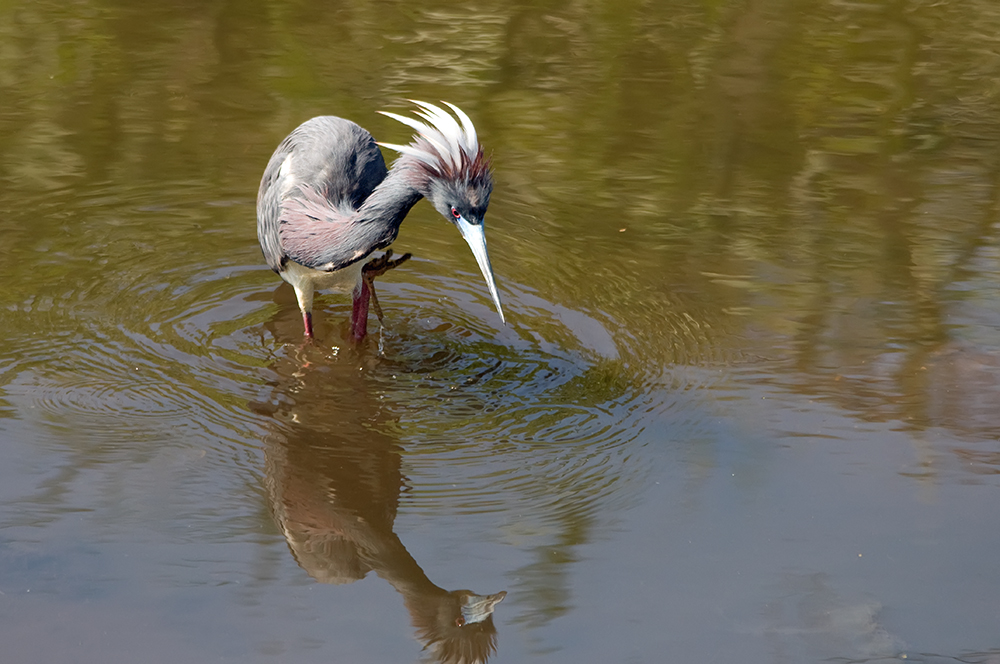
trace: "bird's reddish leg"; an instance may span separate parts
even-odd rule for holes
[[[367,334],[367,320],[370,301],[374,306],[376,313],[381,324],[383,316],[375,291],[374,284],[375,277],[380,276],[411,258],[411,254],[407,253],[395,260],[391,260],[392,250],[388,249],[383,255],[370,261],[362,269],[362,278],[361,282],[354,292],[351,322],[351,328],[352,338],[356,341],[362,340]]]
[[[311,312],[307,311],[303,313],[303,317],[304,331],[305,337],[309,338],[313,338],[313,332],[312,317]]]
[[[351,320],[351,336],[354,341],[361,341],[367,335],[367,320],[369,307],[370,291],[367,279],[363,279],[354,292]]]

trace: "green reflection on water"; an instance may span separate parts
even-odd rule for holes
[[[404,98],[450,100],[469,112],[495,162],[497,183],[488,217],[491,257],[514,320],[494,335],[469,312],[481,291],[454,294],[463,275],[479,279],[460,239],[424,205],[404,224],[397,246],[419,257],[396,278],[411,298],[386,296],[393,325],[428,350],[412,364],[452,351],[460,358],[423,383],[410,371],[413,391],[387,390],[353,413],[400,447],[424,491],[412,512],[446,510],[456,496],[486,510],[499,502],[475,477],[453,490],[444,471],[487,458],[538,459],[531,472],[493,471],[492,479],[511,478],[508,509],[544,508],[505,523],[499,536],[526,546],[517,589],[526,605],[514,620],[544,625],[573,608],[571,572],[581,543],[594,540],[597,520],[634,496],[619,486],[642,473],[633,444],[647,425],[678,424],[683,435],[644,438],[687,449],[694,485],[719,464],[714,412],[675,396],[693,385],[663,377],[681,364],[720,378],[691,381],[738,413],[758,411],[724,390],[732,376],[829,399],[851,413],[911,430],[922,477],[934,478],[939,445],[969,474],[995,475],[1000,464],[995,442],[1000,354],[998,187],[1000,180],[1000,6],[995,1],[850,3],[779,0],[480,4],[373,2],[166,3],[78,2],[68,4],[0,1],[0,389],[0,417],[29,420],[79,452],[58,457],[67,469],[36,502],[40,513],[91,505],[93,485],[112,487],[98,505],[145,492],[150,480],[128,468],[158,457],[163,439],[205,447],[249,469],[260,465],[249,448],[267,426],[246,432],[246,404],[293,340],[270,329],[298,317],[261,260],[254,232],[254,198],[263,168],[276,144],[298,123],[318,113],[344,115],[395,143],[407,134],[374,111],[402,108]],[[222,502],[191,539],[243,532],[229,522],[255,490],[232,480],[211,496]],[[477,375],[496,358],[516,409],[497,415],[489,381],[453,395],[450,380]],[[192,515],[221,472],[181,454],[172,473],[204,484],[181,492]],[[347,306],[333,297],[324,301],[320,324],[329,353]],[[549,451],[590,424],[570,472]],[[146,517],[145,511],[97,518],[121,540]],[[346,407],[318,393],[315,417],[336,430]],[[258,507],[239,528],[265,529],[269,518]],[[600,352],[580,352],[588,323]],[[115,468],[93,482],[86,467]],[[296,434],[310,441],[317,430],[295,424]],[[552,384],[540,377],[555,366],[562,372]],[[690,412],[657,420],[670,407]],[[284,372],[294,387],[298,366]],[[247,485],[262,483],[245,469]]]
[[[336,113],[355,119],[389,141],[405,137],[375,110],[400,107],[403,97],[453,100],[472,114],[496,164],[498,184],[488,219],[498,278],[573,310],[602,312],[625,358],[649,366],[774,361],[780,383],[833,396],[868,416],[951,426],[977,437],[997,425],[991,409],[977,406],[968,391],[995,394],[998,251],[997,231],[1000,9],[993,3],[822,3],[777,1],[723,2],[472,5],[344,2],[323,10],[294,2],[204,6],[82,2],[66,6],[13,1],[0,5],[0,231],[1,320],[8,345],[36,330],[70,336],[94,316],[130,330],[189,313],[196,301],[178,292],[208,293],[219,284],[215,266],[247,267],[238,283],[267,290],[268,277],[251,271],[259,262],[253,234],[253,197],[264,162],[281,137],[311,114]],[[456,242],[425,208],[416,209],[398,243],[433,262],[427,272],[470,269]],[[234,320],[260,321],[260,311],[232,310]]]

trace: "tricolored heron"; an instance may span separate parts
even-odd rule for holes
[[[374,251],[387,248],[397,237],[399,227],[409,210],[422,198],[427,198],[444,217],[456,225],[469,245],[482,272],[502,322],[504,317],[486,246],[483,222],[493,185],[490,167],[470,118],[457,107],[444,101],[456,117],[429,103],[415,101],[419,120],[387,112],[382,113],[411,127],[417,132],[408,146],[376,142],[370,133],[355,123],[339,117],[323,116],[306,121],[281,142],[267,165],[259,189],[257,207],[259,243],[269,266],[294,288],[307,337],[314,336],[311,311],[314,289],[353,290],[352,337],[358,341],[366,336],[369,301],[374,295],[373,279],[409,258],[409,254],[391,261],[391,250],[365,264]],[[391,169],[387,169],[378,145],[400,152]],[[377,296],[373,302],[381,320]]]

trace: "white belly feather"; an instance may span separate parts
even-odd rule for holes
[[[280,274],[281,278],[294,287],[300,306],[303,311],[311,311],[314,289],[331,290],[335,292],[352,292],[361,281],[362,269],[368,256],[342,269],[332,272],[327,272],[306,267],[291,260],[287,261],[285,268]]]

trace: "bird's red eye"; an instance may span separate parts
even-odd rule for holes
[[[451,208],[451,212],[453,216],[455,219],[460,219],[461,215],[457,209],[455,208],[457,207],[452,206]]]

